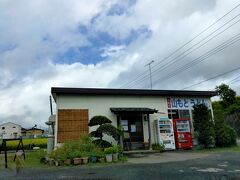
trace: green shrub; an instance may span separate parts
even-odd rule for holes
[[[113,153],[118,153],[119,152],[119,148],[118,145],[113,145],[112,150],[113,148]]]
[[[104,151],[105,154],[113,154],[114,152],[114,148],[112,147],[108,147],[110,148],[105,148]]]
[[[216,124],[215,128],[216,138],[216,146],[221,147],[225,147],[229,146],[236,145],[236,140],[237,136],[235,130],[229,126],[225,124]]]
[[[60,147],[62,148],[57,148],[56,150],[52,151],[50,155],[49,156],[49,157],[54,159],[57,160],[64,160],[68,158],[69,158],[68,153],[69,152],[66,152],[64,148]]]
[[[215,145],[215,137],[214,124],[212,119],[211,116],[210,110],[203,104],[198,104],[194,106],[193,115],[193,119],[194,119],[193,123],[194,127],[194,131],[198,134],[197,138],[200,146],[201,145],[205,147],[204,148],[210,147],[214,147]]]
[[[160,150],[158,151],[163,152],[165,148],[164,144],[152,144],[152,149],[155,150]]]
[[[81,157],[100,156],[104,156],[101,154],[103,154],[102,150],[96,145],[92,142],[92,139],[88,136],[82,136],[79,140],[71,141],[64,143],[63,145],[52,152],[49,157],[55,159],[59,160],[72,159],[77,157]]]
[[[97,149],[89,153],[88,154],[89,157],[96,157],[100,158],[104,157],[104,153],[101,149]]]

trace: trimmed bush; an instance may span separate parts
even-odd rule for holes
[[[90,135],[91,136],[95,138],[96,138],[95,144],[96,143],[102,147],[103,148],[111,146],[105,142],[107,141],[103,140],[103,138],[104,134],[108,135],[112,137],[116,140],[118,140],[118,129],[111,124],[109,123],[113,122],[106,117],[104,116],[95,116],[93,117],[92,117],[88,125],[91,127],[92,126],[98,126],[96,130],[91,132]]]
[[[225,147],[229,146],[236,145],[236,140],[237,136],[235,130],[229,126],[225,124],[216,124],[215,128],[216,138],[216,146],[221,147]]]
[[[91,119],[88,125],[88,126],[92,127],[93,126],[100,125],[104,124],[109,123],[109,124],[113,122],[107,118],[108,117],[97,115],[99,116],[95,116],[92,118]]]
[[[102,147],[103,148],[107,148],[112,146],[112,144],[107,141],[99,139],[95,139],[97,140],[93,140],[93,143],[97,145],[98,146]]]

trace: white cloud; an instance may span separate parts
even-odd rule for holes
[[[121,55],[126,47],[125,45],[121,45],[119,46],[114,46],[104,47],[103,49],[104,51],[101,56],[104,57],[117,57]]]

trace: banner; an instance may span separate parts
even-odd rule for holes
[[[207,99],[201,98],[177,98],[173,97],[175,98],[167,98],[167,103],[168,109],[193,109],[193,106],[197,104],[202,104],[206,105],[209,109],[210,108],[209,101]]]

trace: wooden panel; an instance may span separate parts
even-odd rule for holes
[[[71,140],[76,140],[80,138],[81,136],[89,133],[88,120],[88,109],[59,109],[58,112],[58,134],[57,141],[58,143],[62,143]]]

